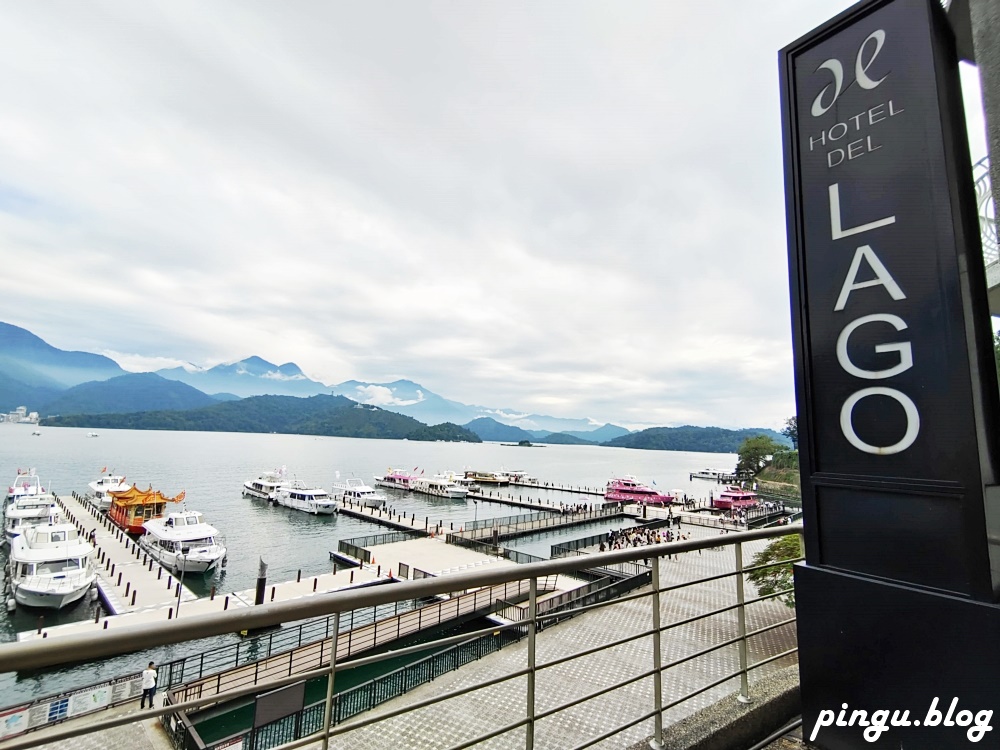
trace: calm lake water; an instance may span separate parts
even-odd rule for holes
[[[737,463],[734,454],[650,451],[592,446],[507,447],[499,444],[434,443],[288,435],[151,431],[101,430],[98,437],[89,437],[87,429],[42,427],[37,437],[30,426],[0,424],[0,482],[13,482],[19,469],[36,468],[44,486],[60,495],[88,492],[87,485],[107,467],[143,488],[150,485],[170,496],[185,490],[187,508],[201,511],[222,534],[230,551],[227,568],[212,578],[195,580],[191,588],[206,593],[213,583],[221,593],[244,590],[255,586],[259,558],[268,564],[268,581],[277,582],[330,571],[329,551],[342,539],[386,532],[386,527],[345,516],[319,517],[241,497],[242,483],[268,469],[286,465],[289,475],[329,489],[337,474],[360,477],[370,484],[390,467],[423,470],[429,475],[443,471],[519,469],[552,484],[600,488],[613,476],[629,473],[662,489],[676,489],[698,498],[706,498],[714,483],[689,479],[690,474],[708,467],[730,469]],[[149,659],[135,655],[34,675],[0,675],[0,706],[127,673]],[[390,491],[390,503],[396,510],[459,526],[471,519],[526,514],[531,510],[494,502],[457,501]],[[600,532],[606,523],[520,539],[510,546],[546,558],[551,544]],[[15,640],[17,632],[34,628],[38,613],[20,609],[12,615],[0,613],[0,641]],[[599,497],[513,487],[506,492],[568,503],[601,501]],[[85,601],[68,610],[46,616],[46,624],[92,618],[94,606]],[[203,649],[205,644],[187,644],[155,650],[149,657],[161,662]]]

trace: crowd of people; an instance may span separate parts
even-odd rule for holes
[[[616,530],[612,529],[608,532],[606,539],[600,542],[599,548],[600,552],[685,540],[690,539],[690,534],[682,534],[679,530],[675,532],[671,529],[651,529],[639,527],[633,527]]]

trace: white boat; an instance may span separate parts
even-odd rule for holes
[[[437,477],[443,478],[460,486],[466,488],[468,493],[475,493],[481,490],[480,486],[471,478],[453,471],[447,470],[435,475]]]
[[[464,487],[439,475],[432,477],[419,477],[414,479],[411,483],[411,490],[421,493],[440,497],[451,498],[465,498],[469,491],[467,487]]]
[[[359,504],[363,507],[378,508],[383,507],[387,501],[385,494],[365,484],[362,479],[355,477],[350,477],[340,481],[339,476],[332,486],[332,494],[335,500],[342,503],[347,502]]]
[[[99,433],[95,432],[89,432],[87,435],[88,438],[94,438],[99,437]]]
[[[207,573],[224,563],[228,549],[220,542],[218,529],[205,522],[202,512],[193,511],[169,512],[165,517],[150,519],[143,523],[144,534],[139,539],[139,546],[165,568],[172,571],[196,574]]]
[[[28,496],[40,495],[45,493],[45,488],[41,486],[40,479],[36,473],[36,469],[31,469],[23,470],[19,469],[15,480],[8,488],[5,498],[5,506],[9,505],[15,500],[21,497]]]
[[[10,584],[16,602],[23,605],[48,609],[61,609],[81,599],[97,580],[93,564],[94,547],[82,538],[73,523],[54,522],[33,526],[14,540],[10,555]]]
[[[285,466],[279,469],[264,471],[255,479],[244,481],[243,496],[252,497],[273,501],[279,488],[288,483]]]
[[[13,539],[35,525],[47,523],[51,517],[62,518],[55,496],[50,493],[39,495],[24,496],[7,505],[4,520],[4,542],[12,543]]]
[[[525,471],[521,470],[507,470],[505,472],[509,479],[511,484],[523,485],[527,485],[531,486],[539,484],[538,478],[530,475]]]
[[[337,503],[323,488],[309,487],[299,480],[293,480],[290,482],[282,485],[275,494],[274,502],[283,506],[315,514],[332,514],[337,512]]]
[[[112,499],[108,492],[123,492],[129,490],[130,486],[125,482],[126,477],[122,475],[117,475],[112,472],[101,476],[98,480],[93,481],[88,484],[93,494],[92,499],[92,503],[101,511],[107,512],[111,505]]]

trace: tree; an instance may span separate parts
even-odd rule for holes
[[[738,449],[739,460],[736,468],[738,473],[746,473],[755,475],[766,466],[771,456],[780,451],[784,448],[765,434],[746,438]]]
[[[746,574],[747,579],[754,584],[761,597],[789,589],[793,586],[792,563],[754,570]],[[791,534],[776,539],[769,544],[759,553],[754,556],[751,566],[756,567],[788,560],[794,560],[803,556],[800,534]],[[794,607],[795,601],[794,590],[776,597],[788,607]]]
[[[785,420],[785,426],[780,433],[789,438],[792,442],[794,451],[798,449],[798,438],[797,415],[794,415]],[[1000,354],[997,354],[998,358],[1000,358]]]

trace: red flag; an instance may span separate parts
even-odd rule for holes
[[[102,468],[101,472],[102,474],[106,472],[107,471],[107,467],[106,466]]]

